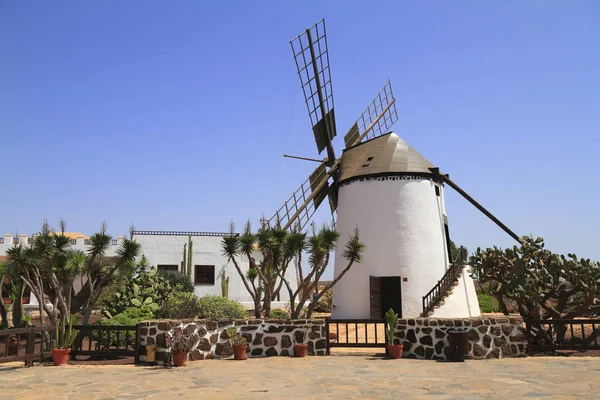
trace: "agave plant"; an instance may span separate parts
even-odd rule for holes
[[[200,339],[198,333],[196,333],[193,325],[189,325],[185,328],[179,327],[173,329],[172,333],[166,335],[166,344],[168,348],[170,348],[172,353],[183,352],[190,352],[199,341]]]
[[[226,330],[231,342],[232,346],[241,346],[246,344],[247,343],[247,339],[239,335],[236,328],[232,327]]]
[[[65,319],[60,318],[60,323],[58,317],[55,323],[55,329],[54,348],[62,349],[66,349],[71,347],[76,337],[78,332],[72,328],[76,318],[75,316],[70,316],[68,324]]]

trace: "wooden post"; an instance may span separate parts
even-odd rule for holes
[[[136,324],[135,337],[134,344],[135,342],[134,364],[136,364],[136,366],[139,362],[139,354],[140,342],[139,333],[140,327],[139,329],[139,324],[140,323]]]

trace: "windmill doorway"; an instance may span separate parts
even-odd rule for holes
[[[385,313],[391,309],[398,314],[401,319],[402,317],[401,276],[392,276],[380,277],[370,276],[370,315],[371,319],[381,319],[385,317]]]

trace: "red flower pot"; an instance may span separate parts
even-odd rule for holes
[[[389,356],[393,359],[397,359],[402,357],[403,345],[404,344],[395,344],[393,345],[387,345],[388,352]]]
[[[245,345],[234,345],[233,347],[234,355],[234,359],[237,360],[245,360],[247,359],[246,354],[247,349],[247,345],[243,344]]]
[[[188,352],[172,352],[173,365],[177,367],[184,366],[186,365],[187,357]]]
[[[306,357],[307,353],[308,344],[294,344],[294,352],[296,357]]]
[[[68,360],[71,349],[69,348],[65,349],[57,348],[53,348],[52,351],[53,362],[54,366],[66,365]]]

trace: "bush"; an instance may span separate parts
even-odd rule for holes
[[[158,272],[162,278],[172,286],[180,291],[191,293],[195,292],[194,291],[194,284],[189,276],[178,271],[166,270],[162,270]]]
[[[220,296],[210,295],[199,298],[200,311],[199,316],[208,319],[236,319],[245,318],[247,314],[246,310],[239,302],[222,297]]]
[[[164,302],[160,311],[160,317],[165,318],[184,319],[198,317],[202,312],[199,298],[192,293],[184,292],[178,292]]]
[[[290,319],[290,314],[284,310],[278,309],[273,309],[275,310],[271,310],[269,319],[270,318],[275,319]]]
[[[140,322],[153,319],[154,317],[153,313],[149,307],[144,307],[140,308],[136,307],[131,307],[111,318],[105,318],[97,322],[96,325],[111,326],[132,326],[136,325]],[[110,345],[113,346],[126,347],[126,338],[124,333],[117,335],[117,331],[109,332],[110,338]],[[99,343],[105,344],[107,339],[106,333],[97,334],[94,330],[91,339]],[[132,333],[129,338],[130,344],[134,342],[133,335]]]
[[[481,312],[483,313],[487,313],[500,312],[499,304],[496,298],[491,295],[487,294],[478,294],[477,296]]]
[[[316,312],[326,313],[330,313],[332,310],[332,289],[328,289],[323,295],[317,304],[316,308],[315,309]]]
[[[161,304],[173,295],[177,291],[160,275],[159,275],[154,267],[148,268],[140,264],[134,272],[132,276],[127,278],[122,285],[116,289],[114,293],[103,301],[102,315],[110,319],[132,307],[143,308],[148,308],[153,312],[157,312]]]

